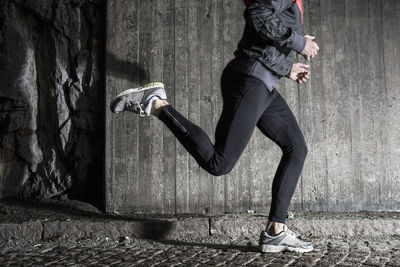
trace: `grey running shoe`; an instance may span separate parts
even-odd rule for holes
[[[289,229],[285,224],[282,232],[275,236],[268,235],[267,231],[262,231],[260,235],[259,243],[259,247],[262,252],[278,252],[285,251],[304,252],[308,252],[313,250],[313,246],[311,242],[307,242],[299,240],[294,232]]]
[[[138,88],[129,89],[124,91],[115,97],[110,104],[110,108],[112,112],[117,113],[125,111],[131,111],[137,113],[142,117],[150,115],[151,106],[156,96],[157,98],[167,100],[166,94],[164,88],[164,84],[160,82],[153,82],[144,85]]]

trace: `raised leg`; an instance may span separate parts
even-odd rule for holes
[[[191,122],[170,105],[161,106],[158,117],[174,134],[180,142],[196,160],[200,166],[210,173],[216,176],[224,175],[232,170],[247,144],[257,124],[261,115],[272,101],[274,94],[269,92],[261,81],[257,79],[237,72],[229,69],[225,69],[221,78],[221,89],[223,100],[223,109],[215,131],[215,144],[213,145],[208,136],[201,128]]]

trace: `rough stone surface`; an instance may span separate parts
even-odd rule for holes
[[[106,238],[114,240],[124,237],[142,238],[160,240],[181,240],[191,238],[210,238],[235,240],[240,239],[252,240],[257,239],[260,231],[266,226],[267,215],[231,215],[217,216],[181,215],[177,216],[149,214],[132,214],[128,215],[110,214],[102,212],[88,204],[76,201],[57,201],[51,200],[32,202],[25,201],[7,202],[3,200],[0,204],[0,245],[9,242],[29,242],[33,240],[45,240],[62,237],[75,238]],[[345,237],[365,237],[400,236],[400,212],[344,212],[340,213],[328,212],[296,212],[291,214],[291,218],[286,221],[288,227],[300,236],[310,238],[317,238],[330,236]]]
[[[80,238],[108,237],[112,240],[121,236],[131,236],[137,238],[148,238],[164,240],[174,240],[178,238],[184,238],[189,236],[196,237],[209,237],[209,230],[208,219],[201,219],[195,220],[191,219],[181,220],[158,218],[160,219],[146,220],[127,221],[122,220],[104,221],[83,221],[71,220],[65,221],[43,222],[43,238],[46,239],[67,236],[65,237]]]
[[[32,242],[41,240],[42,238],[43,227],[41,222],[26,222],[19,224],[0,224],[0,243],[4,243],[12,241],[27,241]]]
[[[90,265],[99,266],[198,266],[400,266],[400,239],[392,237],[386,237],[374,238],[370,237],[352,238],[333,237],[313,238],[309,239],[314,245],[314,250],[307,253],[295,253],[291,252],[269,253],[262,254],[258,250],[256,240],[247,240],[243,239],[233,240],[222,238],[204,238],[200,239],[194,238],[170,242],[134,239],[125,237],[115,241],[104,238],[72,240],[68,239],[59,239],[43,242],[35,242],[25,245],[6,245],[0,251],[0,265],[5,266],[15,265],[22,266],[46,266],[50,265],[65,266],[86,266]]]
[[[102,168],[103,126],[103,110],[104,88],[103,84],[104,24],[104,14],[105,6],[103,0],[1,0],[0,5],[0,60],[1,64],[0,81],[0,198],[12,196],[48,198],[65,195],[100,204],[102,189]]]
[[[299,218],[291,219],[286,222],[289,228],[298,233],[305,236],[327,236],[331,235],[340,236],[371,236],[392,235],[400,233],[400,220],[397,218],[384,217],[378,218],[360,217],[353,213],[356,216],[347,216],[344,218],[332,218],[327,214],[326,218],[316,218],[299,216]],[[217,236],[228,236],[232,238],[256,238],[260,231],[264,229],[267,221],[267,216],[226,216],[218,218],[211,218],[210,230],[211,234]]]

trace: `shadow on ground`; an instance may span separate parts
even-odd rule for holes
[[[27,200],[5,199],[0,201],[0,224],[19,224],[33,222],[60,222],[69,221],[94,222],[135,222],[139,223],[136,227],[136,235],[141,238],[156,240],[165,240],[166,237],[171,236],[171,231],[173,224],[176,219],[176,215],[144,214],[123,214],[125,215],[105,213],[99,210],[95,207],[89,204],[74,200],[53,200],[49,199],[45,200]],[[178,216],[181,218],[185,217],[190,219],[193,215],[188,215]],[[207,217],[203,216],[204,219],[208,221]],[[195,215],[198,218],[202,216]]]
[[[180,246],[191,246],[195,247],[196,246],[200,247],[204,247],[212,249],[218,249],[226,251],[229,250],[238,250],[242,252],[260,252],[258,248],[259,247],[254,246],[249,243],[246,245],[225,244],[208,243],[194,242],[185,241],[171,240],[167,240],[165,241],[158,241],[156,242],[169,245]]]

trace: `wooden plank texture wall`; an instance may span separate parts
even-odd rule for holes
[[[241,0],[108,0],[107,28],[106,159],[106,211],[162,213],[209,213],[244,212],[249,209],[261,213],[269,213],[272,179],[282,154],[279,147],[256,130],[244,153],[232,172],[226,176],[214,177],[202,170],[163,124],[154,117],[141,118],[131,113],[112,115],[108,109],[111,98],[124,89],[155,80],[163,80],[171,104],[184,115],[204,129],[213,141],[215,128],[222,106],[219,80],[223,67],[232,57],[243,30],[244,22],[242,17],[244,6]],[[337,211],[354,210],[400,210],[400,106],[399,102],[400,82],[400,0],[306,0],[305,5],[304,32],[316,36],[321,49],[318,57],[311,62],[312,79],[305,85],[298,86],[285,78],[280,81],[278,88],[294,112],[304,133],[309,153],[289,209],[304,209]]]

